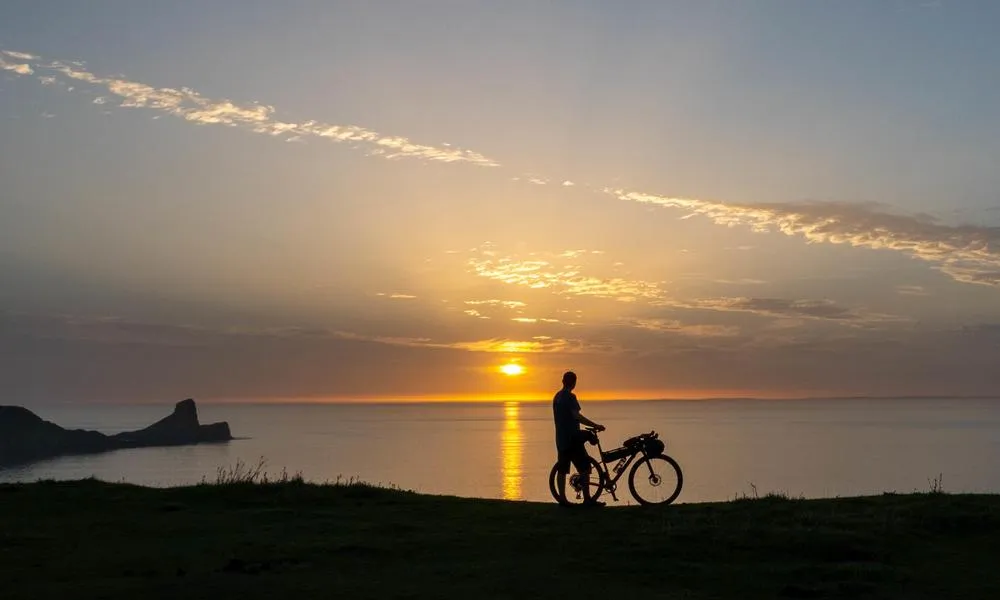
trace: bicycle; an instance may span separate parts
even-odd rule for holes
[[[632,496],[642,505],[666,505],[672,503],[679,496],[683,483],[683,476],[679,464],[665,453],[665,444],[654,431],[629,438],[618,448],[604,452],[595,428],[585,428],[590,438],[589,443],[597,446],[601,459],[600,463],[593,457],[589,457],[591,467],[589,481],[591,503],[595,503],[606,489],[617,503],[617,483],[628,467],[634,461],[628,477],[628,485]],[[566,478],[564,494],[560,494],[557,488],[558,460],[550,472],[549,485],[551,494],[561,504],[570,506],[584,503],[583,479],[572,464]],[[618,461],[610,471],[607,463]]]

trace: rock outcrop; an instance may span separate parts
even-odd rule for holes
[[[224,422],[205,425],[199,423],[195,401],[188,399],[178,403],[172,414],[142,430],[121,433],[109,436],[96,431],[78,430],[68,430],[42,419],[27,409],[19,406],[0,406],[0,466],[24,463],[64,455],[86,454],[103,452],[123,448],[182,445],[204,443],[225,442],[233,439],[228,424]]]

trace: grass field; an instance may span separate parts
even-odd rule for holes
[[[0,596],[3,600],[50,598],[227,598],[285,600],[300,598],[655,598],[1000,598],[1000,496],[949,495],[934,493],[823,500],[770,498],[652,508],[563,509],[555,505],[428,496],[361,485],[311,485],[294,481],[262,485],[244,483],[156,489],[89,481],[0,485]]]

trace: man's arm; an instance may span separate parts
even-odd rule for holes
[[[578,408],[574,408],[573,411],[574,418],[580,423],[586,426],[595,428],[599,431],[604,431],[605,427],[589,419],[582,414]]]

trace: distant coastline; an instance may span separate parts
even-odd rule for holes
[[[54,423],[44,420],[29,409],[18,406],[0,406],[0,467],[26,464],[40,460],[67,455],[95,454],[119,449],[228,442],[233,439],[228,423],[222,422],[203,425],[199,422],[196,405],[194,399],[187,399],[176,404],[171,414],[144,429],[107,435],[97,431],[77,429],[66,429]]]

